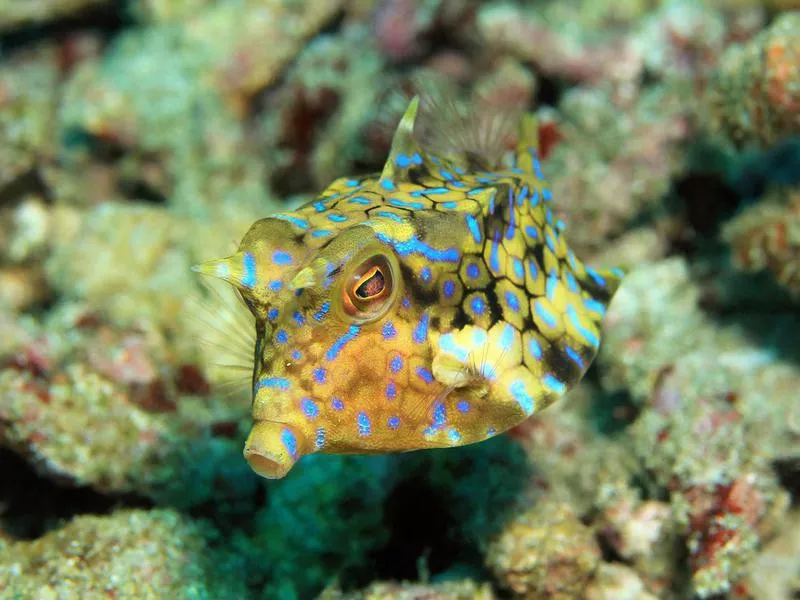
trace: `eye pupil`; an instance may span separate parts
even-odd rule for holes
[[[356,290],[356,296],[361,299],[370,299],[382,293],[385,288],[385,279],[381,270],[375,267],[373,273],[366,278],[358,287]]]

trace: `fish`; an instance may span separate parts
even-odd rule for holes
[[[194,266],[195,272],[231,283],[254,319],[255,341],[252,356],[252,425],[242,453],[255,473],[270,480],[285,477],[301,457],[314,453],[373,454],[455,447],[480,442],[503,433],[558,400],[583,377],[598,352],[604,315],[625,274],[621,268],[593,269],[576,256],[565,241],[565,228],[553,215],[553,194],[542,171],[535,116],[524,112],[498,121],[482,120],[474,109],[456,111],[451,104],[416,94],[409,102],[394,132],[388,157],[380,174],[337,178],[319,196],[295,210],[275,213],[253,223],[233,255]],[[510,130],[517,139],[512,146],[502,144]]]

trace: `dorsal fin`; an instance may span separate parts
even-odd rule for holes
[[[408,106],[395,131],[389,156],[385,164],[380,177],[380,181],[383,185],[387,182],[408,180],[408,170],[423,163],[422,151],[415,140],[413,134],[419,106],[419,96],[414,96]]]
[[[538,125],[535,115],[531,113],[523,113],[520,118],[518,129],[518,137],[515,152],[515,166],[528,173],[532,173],[536,171],[539,158],[538,156],[539,152]]]

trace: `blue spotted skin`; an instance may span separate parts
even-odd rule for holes
[[[283,477],[301,456],[312,452],[359,453],[404,451],[470,444],[501,433],[557,400],[583,376],[597,353],[603,314],[623,276],[618,270],[595,271],[585,266],[568,247],[552,212],[552,195],[542,174],[536,147],[536,125],[529,115],[520,120],[517,149],[506,161],[475,168],[472,160],[432,155],[418,145],[412,132],[419,104],[414,99],[398,128],[389,158],[380,176],[337,179],[315,200],[292,212],[276,214],[254,223],[234,256],[202,265],[199,270],[233,283],[256,318],[257,338],[253,376],[253,427],[244,452],[253,469],[265,477]],[[346,303],[354,283],[379,258],[387,292],[373,312],[351,314]]]

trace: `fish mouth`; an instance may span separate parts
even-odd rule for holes
[[[301,436],[296,429],[287,424],[274,421],[260,420],[254,424],[246,440],[243,452],[243,456],[255,473],[267,479],[279,479],[285,477],[300,457],[303,445]]]

